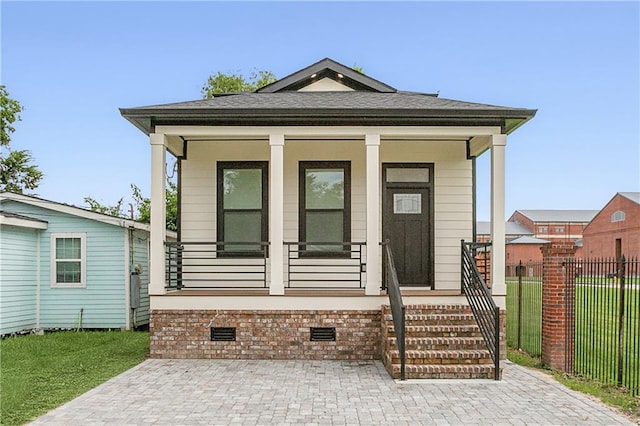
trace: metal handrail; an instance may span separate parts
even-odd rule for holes
[[[466,243],[463,239],[461,242],[462,260],[461,285],[463,293],[465,294],[495,366],[494,373],[494,379],[499,381],[500,377],[499,365],[500,359],[500,311],[493,299],[484,279],[478,271],[472,251],[475,252],[478,243]],[[481,243],[485,246],[490,245],[487,243]]]
[[[405,321],[406,309],[403,302],[394,261],[390,246],[389,239],[380,244],[384,247],[385,261],[385,273],[384,288],[386,288],[389,298],[397,344],[398,346],[401,367],[400,376],[400,380],[406,380],[405,367],[406,361],[405,338]]]

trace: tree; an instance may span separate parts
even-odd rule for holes
[[[124,218],[131,218],[132,213],[133,219],[140,222],[146,223],[150,223],[150,217],[151,205],[150,198],[144,197],[139,187],[135,184],[131,184],[133,214],[131,211],[128,212],[123,209],[124,205],[124,197],[119,199],[114,205],[103,204],[91,197],[85,197],[84,200],[92,211]],[[173,182],[167,180],[166,199],[166,227],[168,230],[177,231],[177,185]]]
[[[0,105],[1,109],[0,118],[1,129],[0,130],[0,192],[9,191],[11,192],[22,193],[26,190],[33,190],[38,186],[43,174],[36,165],[32,164],[33,157],[30,151],[26,150],[12,150],[10,147],[11,135],[15,130],[12,124],[21,119],[19,114],[23,109],[19,102],[10,98],[5,86],[0,84]]]
[[[271,71],[255,70],[250,75],[249,79],[245,79],[241,74],[237,73],[226,74],[221,72],[218,72],[209,76],[207,82],[202,88],[203,98],[208,99],[212,98],[217,94],[222,94],[248,92],[252,92],[277,80],[275,75]]]

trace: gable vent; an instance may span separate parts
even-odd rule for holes
[[[310,341],[336,341],[336,331],[335,327],[310,327]]]
[[[211,327],[211,341],[236,341],[236,327]]]

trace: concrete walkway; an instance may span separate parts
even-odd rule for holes
[[[629,420],[598,402],[566,388],[541,372],[524,368],[508,362],[504,371],[504,379],[499,382],[482,380],[410,381],[402,382],[391,380],[380,361],[353,362],[341,361],[258,361],[236,360],[165,360],[151,359],[41,417],[31,424],[38,425],[198,425],[348,425],[493,424],[596,425],[633,424]]]

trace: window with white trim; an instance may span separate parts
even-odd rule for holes
[[[86,287],[86,233],[55,233],[51,235],[51,285],[57,287]]]
[[[625,212],[621,211],[615,211],[611,216],[611,221],[612,223],[622,221],[624,221],[626,218]]]

